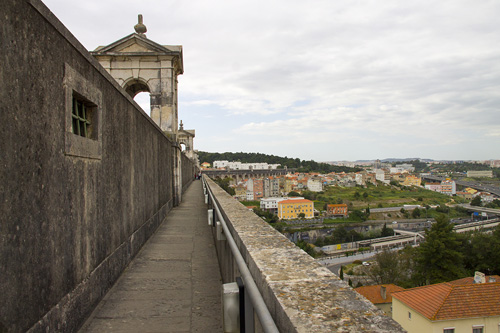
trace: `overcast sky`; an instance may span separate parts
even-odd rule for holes
[[[143,14],[148,38],[162,45],[184,45],[184,74],[179,77],[179,116],[186,129],[196,129],[195,149],[212,152],[259,152],[309,160],[324,161],[418,157],[423,158],[461,160],[500,159],[500,0],[426,0],[412,1],[390,0],[266,0],[181,0],[98,0],[45,0],[44,2],[87,49],[92,50],[101,45],[107,45],[133,32],[139,13]]]

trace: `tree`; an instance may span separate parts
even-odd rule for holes
[[[298,217],[301,218],[305,218],[305,213],[302,212],[298,214]]]
[[[472,206],[480,206],[482,205],[482,201],[480,196],[475,196],[472,200],[470,204]]]
[[[288,194],[288,196],[299,197],[300,195],[301,194],[295,191],[290,191]]]
[[[340,225],[333,230],[332,234],[334,243],[341,243],[345,242],[348,237],[348,233],[344,226]]]
[[[399,275],[401,274],[399,262],[398,257],[398,253],[395,251],[391,251],[385,250],[376,255],[374,263],[371,268],[368,272],[368,275],[378,284],[389,284],[393,283],[396,284],[398,283]]]
[[[355,192],[354,195],[354,199],[358,200],[360,197],[360,196],[359,192]]]
[[[368,197],[369,196],[367,192],[363,192],[363,198],[366,200]]]
[[[353,210],[349,215],[350,218],[352,218],[352,220],[356,220],[364,222],[365,220],[366,222],[367,217],[365,213],[359,210]]]
[[[395,235],[393,229],[387,227],[386,223],[384,223],[381,233],[381,237],[386,237]]]
[[[436,219],[436,223],[429,229],[425,233],[425,240],[418,248],[416,260],[419,277],[416,278],[423,284],[432,284],[449,281],[466,276],[463,261],[463,255],[460,251],[461,244],[456,233],[453,230],[454,225],[449,223],[448,218],[444,215],[439,215]]]
[[[339,277],[342,281],[344,278],[343,266],[341,265]]]
[[[413,218],[417,218],[420,217],[421,213],[420,209],[418,207],[416,208],[412,211],[412,216]]]
[[[462,250],[465,259],[464,260],[465,266],[470,276],[476,271],[480,271],[488,275],[496,275],[500,274],[500,226],[497,226],[493,233],[490,234],[479,231],[469,234],[463,234],[463,239],[462,244],[464,244]]]

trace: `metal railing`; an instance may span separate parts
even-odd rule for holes
[[[241,275],[241,280],[236,278],[240,291],[241,298],[242,296],[245,302],[240,302],[240,306],[244,305],[244,309],[240,309],[240,315],[242,326],[240,332],[252,333],[255,331],[254,327],[253,310],[257,315],[264,332],[269,333],[279,332],[279,331],[261,295],[250,271],[234,240],[230,231],[222,214],[219,206],[213,195],[212,191],[206,181],[204,176],[202,180],[203,187],[206,198],[206,204],[211,203],[221,225],[225,238],[228,243],[237,266]],[[241,295],[242,290],[244,295]]]

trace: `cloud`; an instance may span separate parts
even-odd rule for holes
[[[498,158],[488,147],[499,144],[500,121],[498,117],[500,101],[500,21],[497,16],[500,11],[500,3],[486,0],[456,0],[404,2],[397,0],[284,1],[243,0],[236,2],[217,0],[170,1],[150,0],[145,7],[129,0],[102,2],[91,0],[78,4],[78,11],[68,9],[68,1],[47,0],[46,4],[88,48],[108,44],[130,33],[139,13],[143,14],[149,38],[163,44],[183,44],[185,73],[179,77],[179,115],[197,130],[197,142],[207,140],[202,146],[213,144],[223,150],[239,146],[259,151],[263,145],[293,152],[299,146],[301,153],[319,160],[332,159],[324,155],[335,145],[336,157],[341,151],[347,156],[367,157],[375,152],[388,156],[407,153],[409,149],[419,149],[421,156],[431,152],[436,159],[453,152],[457,159],[463,159],[475,141],[473,157]],[[205,134],[204,127],[219,128],[217,140]],[[91,19],[91,24],[79,19],[82,14]]]

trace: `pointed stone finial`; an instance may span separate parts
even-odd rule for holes
[[[181,119],[180,123],[180,127],[179,130],[183,130],[183,124]]]
[[[147,32],[147,28],[146,27],[143,23],[143,18],[142,14],[139,14],[138,17],[138,24],[135,25],[134,28],[136,32],[137,33],[142,35],[143,34]]]

